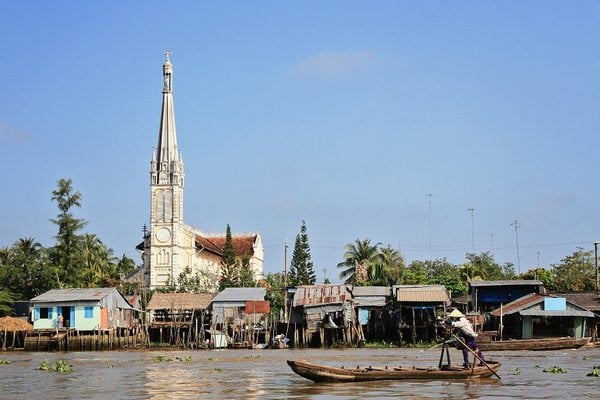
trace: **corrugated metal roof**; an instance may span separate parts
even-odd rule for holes
[[[544,296],[534,293],[532,293],[515,300],[506,304],[502,306],[502,309],[499,308],[491,312],[490,315],[495,316],[500,316],[500,314],[509,315],[519,311],[523,309],[534,305],[543,301]]]
[[[575,316],[584,317],[595,317],[594,313],[590,311],[580,310],[575,310],[573,309],[561,311],[551,311],[536,309],[531,310],[524,310],[519,312],[520,315],[529,316],[534,316],[557,317],[577,317]]]
[[[52,289],[42,294],[31,299],[31,303],[35,304],[46,303],[71,303],[94,302],[99,302],[106,298],[113,295],[117,302],[116,306],[123,309],[131,309],[133,308],[116,288],[112,288],[82,288],[60,289]]]
[[[264,300],[266,295],[266,289],[257,287],[258,288],[227,288],[222,291],[215,296],[212,301],[213,303],[218,302],[244,302],[248,300]]]
[[[399,302],[415,303],[413,302],[424,303],[444,303],[447,305],[451,305],[451,300],[444,285],[397,285],[392,287],[396,294],[396,300]]]
[[[351,291],[354,297],[363,296],[391,296],[391,288],[388,286],[354,286]]]
[[[293,307],[302,306],[314,306],[322,304],[326,304],[343,303],[350,298],[346,285],[330,284],[319,284],[315,285],[308,285],[298,286],[295,291],[293,297]]]
[[[515,286],[530,285],[534,286],[543,285],[542,281],[536,280],[499,280],[493,281],[477,280],[473,280],[468,283],[472,287],[482,287],[505,286]]]
[[[100,300],[116,290],[116,288],[74,288],[70,289],[52,289],[32,299],[31,302],[41,303],[42,302],[65,302],[88,301],[95,301]]]
[[[206,309],[210,304],[215,294],[205,293],[198,294],[190,293],[155,293],[146,308],[148,310],[174,309],[177,310],[200,309]]]

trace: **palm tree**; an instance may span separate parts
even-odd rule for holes
[[[405,262],[400,252],[388,244],[386,247],[380,250],[380,257],[384,272],[384,280],[383,285],[394,285],[400,283],[405,269]]]
[[[370,239],[364,239],[362,240],[356,239],[354,244],[347,244],[345,247],[344,260],[336,266],[342,270],[339,275],[340,279],[343,279],[345,284],[354,284],[368,279],[368,272],[370,267],[379,261],[379,247],[382,243],[372,244]]]
[[[84,276],[84,284],[90,287],[101,285],[105,279],[114,275],[116,264],[112,249],[106,247],[100,239],[94,234],[83,234],[82,257]]]

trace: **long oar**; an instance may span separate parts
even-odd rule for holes
[[[497,377],[501,380],[501,378],[480,356],[455,334],[450,335],[460,343],[466,348],[483,364]]]

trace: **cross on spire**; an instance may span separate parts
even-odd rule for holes
[[[166,57],[166,61],[170,61],[170,57],[172,53],[168,48],[164,53]]]

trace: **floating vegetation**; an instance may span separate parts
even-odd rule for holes
[[[565,373],[569,372],[567,370],[557,366],[552,366],[552,367],[544,369],[543,372],[556,373]]]
[[[515,368],[515,372],[514,370],[513,375],[520,375],[521,372],[519,368]]]
[[[161,355],[153,357],[153,362],[157,363],[168,362],[189,362],[193,361],[191,356],[186,356],[185,358],[179,357],[172,357],[162,356]]]
[[[1,360],[0,358],[0,364],[12,364],[12,361],[10,360]]]
[[[212,372],[222,372],[222,369],[220,368],[213,368],[208,371]]]
[[[260,357],[260,355],[256,354],[257,355],[251,355],[241,356],[238,358],[245,359],[255,359]]]
[[[600,366],[594,366],[592,372],[591,372],[585,375],[587,376],[592,377],[600,377]]]
[[[584,360],[588,360],[589,359],[589,355],[588,357],[587,355],[582,358]]]
[[[72,367],[66,359],[51,361],[46,360],[42,361],[38,370],[47,371],[59,372],[64,373],[70,373],[73,371]]]

